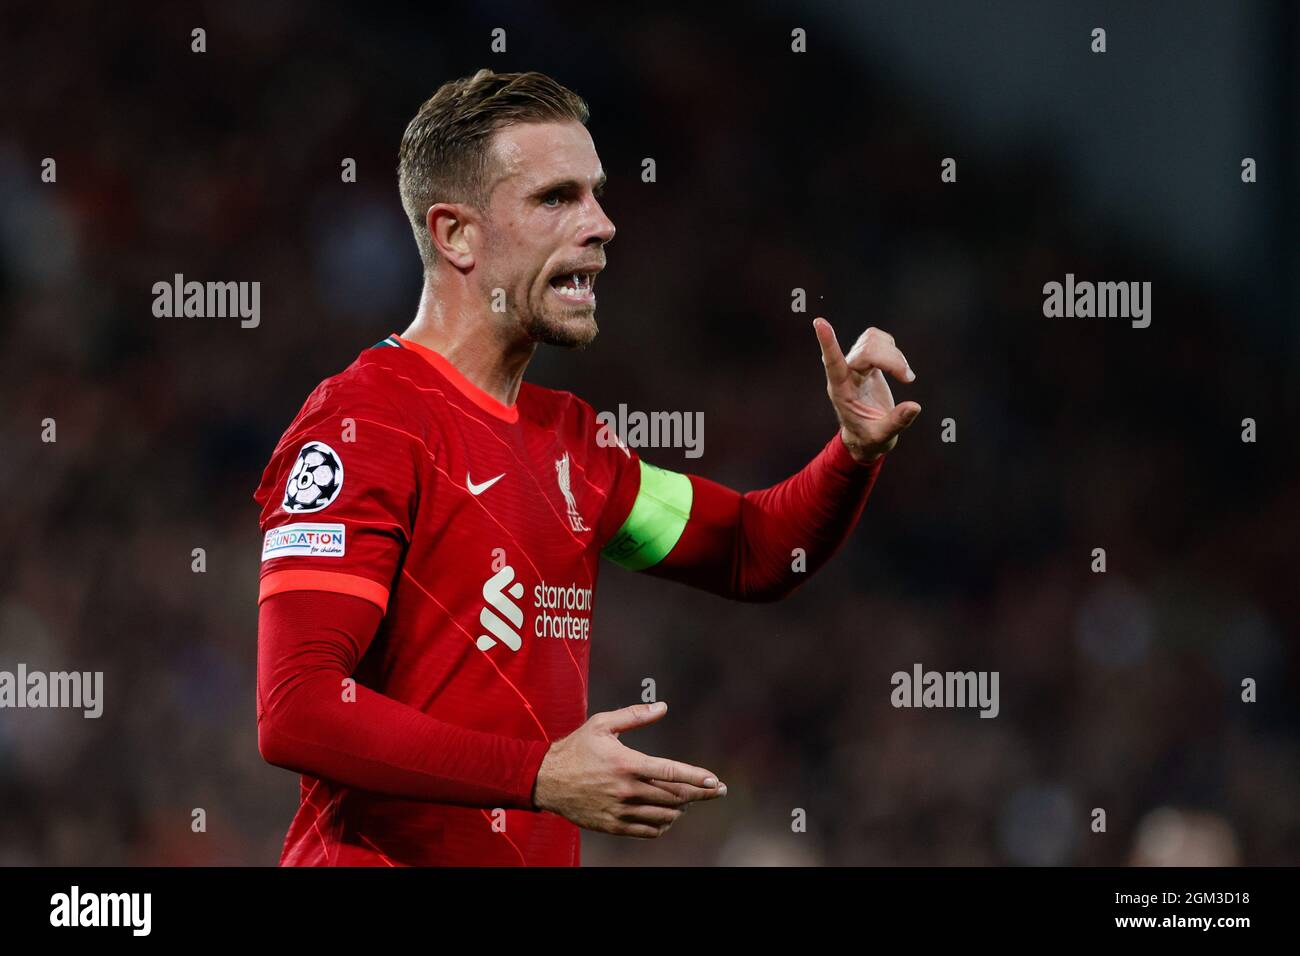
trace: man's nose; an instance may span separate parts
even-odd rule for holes
[[[593,199],[593,214],[586,228],[583,238],[583,245],[596,241],[599,245],[604,245],[613,239],[616,231],[614,224],[604,212],[599,203]]]

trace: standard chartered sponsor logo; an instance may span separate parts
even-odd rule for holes
[[[589,639],[592,588],[579,588],[574,583],[564,587],[552,585],[542,582],[534,587],[533,594],[534,605],[539,611],[534,620],[534,632],[536,636],[585,640]]]
[[[514,568],[506,565],[484,583],[481,594],[486,603],[480,612],[480,623],[489,633],[480,635],[475,643],[481,651],[487,651],[499,641],[514,651],[518,651],[521,645],[521,638],[518,630],[523,624],[523,611],[509,598],[520,599],[524,593],[524,586],[514,579]]]
[[[524,585],[516,579],[513,566],[505,565],[483,584],[482,594],[485,604],[480,610],[479,622],[485,632],[477,636],[476,645],[481,651],[487,651],[499,643],[517,652],[522,645],[521,633],[524,625],[524,612],[517,602],[525,595]],[[553,585],[543,581],[534,586],[532,593],[533,605],[536,610],[532,632],[537,637],[589,640],[593,589],[580,587],[572,583],[566,586]]]

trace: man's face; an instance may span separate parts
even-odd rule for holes
[[[480,287],[491,303],[495,288],[504,289],[508,310],[533,341],[574,348],[586,346],[596,335],[594,283],[597,274],[605,265],[604,245],[614,237],[615,228],[597,201],[606,179],[588,131],[580,122],[514,124],[496,131],[491,147],[496,163],[489,166],[489,204],[484,223],[484,243],[476,255]]]

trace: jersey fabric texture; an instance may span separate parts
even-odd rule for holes
[[[531,776],[550,742],[571,732],[586,720],[590,627],[600,551],[627,518],[642,479],[639,458],[625,446],[600,444],[595,410],[572,394],[522,383],[514,406],[506,406],[468,381],[440,354],[393,334],[314,390],[276,448],[257,491],[264,541],[259,603],[280,592],[307,589],[353,595],[375,604],[383,613],[377,635],[356,669],[356,682],[452,725],[536,744],[521,752],[518,789],[504,788],[500,809],[395,799],[303,776],[301,805],[286,840],[282,864],[361,864],[388,861],[421,864],[578,864],[578,828],[555,814],[530,811]],[[672,531],[657,514],[649,522],[659,551]],[[624,556],[639,552],[626,530],[619,544]],[[266,705],[259,687],[259,721]]]
[[[790,595],[831,558],[856,526],[884,459],[856,462],[837,433],[802,470],[772,487],[742,493],[694,474],[680,474],[647,464],[601,424],[592,407],[569,393],[522,383],[514,406],[506,406],[468,381],[440,354],[394,333],[315,389],[280,440],[256,490],[264,535],[259,596],[258,724],[260,749],[268,761],[301,772],[300,804],[280,857],[284,865],[579,865],[579,828],[533,804],[532,787],[549,745],[585,722],[591,625],[599,558],[740,601],[776,600]]]

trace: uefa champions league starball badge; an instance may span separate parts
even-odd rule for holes
[[[344,473],[341,460],[331,447],[320,441],[310,441],[302,447],[287,481],[282,509],[291,513],[307,513],[322,510],[337,498],[343,483]]]

